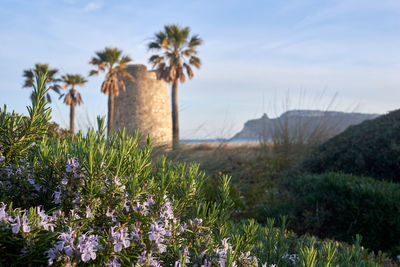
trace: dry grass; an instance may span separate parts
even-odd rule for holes
[[[226,175],[230,176],[234,193],[236,197],[236,202],[241,210],[240,217],[253,218],[262,221],[260,209],[268,205],[275,200],[277,193],[277,184],[287,171],[293,167],[299,160],[311,147],[296,144],[248,143],[224,143],[183,143],[178,150],[162,151],[157,151],[157,157],[162,156],[166,156],[169,160],[179,163],[195,163],[200,165],[200,170],[205,172],[210,179],[210,191],[218,186],[219,176]]]

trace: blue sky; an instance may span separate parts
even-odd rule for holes
[[[229,137],[241,129],[246,120],[259,117],[265,112],[271,117],[279,115],[283,110],[293,108],[326,109],[375,113],[383,113],[400,108],[400,0],[362,0],[242,1],[231,0],[155,1],[36,0],[1,0],[0,11],[0,82],[1,104],[22,113],[29,102],[30,91],[22,88],[22,71],[33,66],[37,62],[48,63],[62,73],[78,73],[87,75],[90,69],[88,62],[95,52],[107,46],[118,47],[133,58],[135,63],[146,64],[150,55],[146,48],[150,38],[166,24],[177,23],[183,26],[190,26],[192,33],[201,35],[205,43],[198,51],[203,63],[193,79],[179,86],[179,101],[181,138],[204,138]],[[84,129],[94,123],[96,115],[105,115],[107,110],[107,97],[99,92],[103,76],[89,78],[88,84],[80,90],[85,104],[77,108],[77,127]],[[54,120],[64,127],[68,126],[68,108],[59,100],[52,104]],[[335,103],[329,104],[336,94]]]

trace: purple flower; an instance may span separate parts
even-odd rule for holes
[[[161,267],[161,263],[163,262],[157,260],[157,259],[152,256],[152,252],[151,250],[148,254],[146,250],[145,249],[139,257],[137,262],[139,265],[140,266],[145,265],[147,262],[148,266]]]
[[[225,266],[226,259],[229,252],[232,251],[232,247],[231,246],[228,242],[228,239],[226,238],[221,241],[222,242],[221,246],[216,249],[215,252],[216,253],[218,258],[217,260],[221,267]]]
[[[21,225],[20,218],[19,216],[18,216],[11,221],[16,222],[16,223],[11,224],[12,228],[12,232],[15,234],[17,234],[19,231]]]
[[[136,206],[132,206],[132,210],[134,211],[137,211],[145,215],[149,213],[151,211],[151,207],[155,204],[155,200],[154,202],[152,195],[148,195],[147,198],[148,199],[141,204],[138,202],[136,202]]]
[[[65,254],[70,257],[73,256],[75,248],[74,242],[76,235],[75,231],[70,228],[68,232],[64,232],[59,235],[59,239],[62,239],[56,243],[56,250],[59,251],[60,251],[64,250]]]
[[[55,204],[59,204],[60,202],[61,193],[61,189],[60,186],[57,186],[57,189],[60,191],[56,191],[53,193]]]
[[[187,227],[187,225],[185,221],[179,228],[177,231],[177,235],[179,235],[183,233]]]
[[[10,177],[13,173],[12,169],[10,168],[5,168],[5,170],[7,173],[7,178],[11,178]]]
[[[166,250],[166,245],[165,245],[161,242],[163,242],[167,239],[163,238],[166,236],[167,232],[162,224],[160,224],[157,222],[153,222],[151,225],[150,230],[148,234],[149,238],[149,240],[154,241],[154,245],[157,252],[162,253],[164,253]]]
[[[161,217],[168,220],[174,220],[174,217],[172,205],[170,201],[168,200],[167,196],[164,196],[164,202],[161,208]]]
[[[113,180],[114,182],[117,186],[121,186],[121,184],[120,180],[116,175]]]
[[[67,175],[64,175],[62,181],[60,182],[64,185],[67,185],[68,183],[68,179]]]
[[[80,194],[78,193],[74,193],[75,198],[72,202],[72,203],[77,204],[79,204],[80,200]]]
[[[111,227],[111,238],[113,239],[114,249],[115,252],[120,252],[124,246],[126,248],[130,246],[129,235],[128,230],[126,226],[120,227],[118,224],[117,226]],[[117,229],[116,231],[114,230]]]
[[[29,178],[27,180],[35,189],[35,190],[39,192],[41,188],[41,186],[37,185],[33,179]],[[28,177],[30,177],[30,174],[28,174]]]
[[[77,158],[74,157],[67,160],[66,168],[66,172],[71,173],[72,171],[75,175],[77,168],[79,167],[79,163],[77,159]]]
[[[107,207],[106,214],[107,217],[111,217],[113,222],[116,222],[116,216],[114,216],[115,210],[111,211],[110,212],[109,207]]]
[[[26,233],[28,233],[29,232],[31,228],[30,225],[32,223],[28,222],[28,218],[25,213],[22,218],[22,231]]]
[[[92,212],[89,206],[86,206],[86,218],[91,218],[92,216]]]
[[[182,258],[184,262],[183,264],[181,261],[176,261],[174,265],[174,267],[185,267],[186,265],[186,264],[190,263],[190,260],[188,247],[186,247],[183,252],[183,254]]]
[[[78,243],[77,248],[81,254],[81,260],[85,262],[90,260],[91,259],[96,259],[96,253],[98,245],[98,236],[94,235],[87,236],[85,233],[78,238]]]
[[[123,206],[128,213],[130,209],[129,203],[130,205],[130,201],[129,200],[125,200]]]
[[[116,256],[114,256],[111,261],[107,264],[107,267],[119,267],[122,265],[118,263],[123,261],[122,260],[122,259]]]
[[[48,264],[49,266],[53,264],[54,259],[58,258],[57,257],[57,250],[53,248],[50,249],[43,254],[47,254],[48,260]]]
[[[48,231],[51,230],[53,233],[55,225],[56,224],[50,223],[53,221],[57,220],[57,217],[51,217],[46,215],[44,210],[41,209],[41,207],[37,207],[37,213],[39,216],[39,220],[40,218],[38,225],[43,227],[44,229]]]
[[[133,239],[140,239],[140,234],[139,236],[140,229],[136,227],[135,226],[132,232],[131,231],[131,235],[130,239],[132,240]]]
[[[2,202],[1,201],[2,206],[0,208],[0,221],[7,222],[8,220],[6,210],[6,205]]]
[[[71,212],[71,216],[74,220],[78,220],[81,219],[81,218],[78,213],[78,209],[76,207],[75,209],[71,209],[70,212]]]
[[[85,262],[91,259],[96,259],[96,252],[99,245],[99,239],[97,235],[82,234],[78,239],[77,245],[75,245],[76,233],[72,228],[69,228],[69,231],[60,233],[58,237],[60,240],[56,243],[56,247],[51,249],[46,252],[48,260],[50,266],[56,258],[63,253],[68,257],[71,257],[75,255],[80,255],[81,260]]]
[[[203,267],[211,267],[211,261],[209,261],[206,259],[204,259],[204,261],[202,265],[200,266]]]

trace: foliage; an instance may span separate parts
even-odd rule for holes
[[[34,85],[33,98],[33,103],[32,107],[28,107],[29,118],[21,115],[18,115],[14,112],[8,113],[5,105],[2,111],[0,108],[0,146],[3,150],[2,152],[9,162],[17,162],[17,161],[25,158],[28,154],[29,149],[37,143],[47,132],[48,127],[47,125],[50,119],[51,113],[51,109],[47,107],[44,97],[48,90],[45,90],[45,86],[47,79],[45,75],[36,76],[36,85]]]
[[[90,130],[85,134],[71,135],[64,139],[49,138],[43,134],[36,136],[35,141],[27,144],[30,150],[14,149],[11,144],[0,139],[1,150],[0,159],[0,203],[0,258],[1,265],[40,265],[73,266],[77,265],[108,266],[271,266],[275,264],[281,266],[326,266],[330,264],[344,266],[381,266],[390,260],[383,255],[374,256],[360,246],[359,240],[353,246],[327,241],[321,241],[311,237],[298,237],[285,230],[285,223],[278,229],[271,219],[265,228],[252,221],[236,223],[231,219],[235,208],[230,193],[228,177],[222,175],[214,202],[207,199],[204,185],[206,178],[198,169],[198,165],[173,164],[162,157],[155,165],[151,161],[151,142],[141,148],[138,143],[138,136],[128,136],[123,132],[117,132],[105,138],[104,120],[98,119],[98,131]],[[44,77],[39,77],[32,112],[26,121],[33,121],[37,112],[42,111],[41,117],[49,116],[44,98]],[[43,120],[30,129],[41,132],[46,126],[47,121]],[[1,117],[16,116],[2,112]],[[3,134],[14,134],[7,130]]]
[[[58,83],[60,81],[56,76],[57,72],[58,74],[58,69],[51,69],[48,64],[38,63],[36,63],[34,68],[25,70],[23,72],[23,76],[25,79],[23,87],[30,88],[34,86],[35,80],[35,76],[40,74],[42,75],[46,74],[47,76],[46,84],[47,84],[49,88],[58,94],[60,94],[60,87]],[[50,94],[46,94],[47,100],[51,103],[51,99]],[[33,93],[31,97],[33,101]]]
[[[148,44],[148,48],[151,50],[163,52],[162,54],[157,54],[150,57],[149,61],[156,69],[159,78],[163,79],[170,83],[177,81],[184,83],[186,79],[185,70],[189,79],[192,79],[194,75],[191,66],[198,68],[200,68],[201,60],[196,56],[197,52],[197,47],[203,43],[202,39],[195,35],[189,38],[190,28],[186,27],[182,28],[177,25],[165,25],[164,30],[155,34],[154,40]]]
[[[82,99],[80,93],[75,91],[75,86],[83,86],[87,81],[84,77],[78,74],[67,74],[62,76],[62,77],[64,84],[61,89],[65,89],[69,87],[71,88],[65,96],[64,101],[65,104],[74,106],[78,104],[79,106],[82,102]]]
[[[397,182],[400,181],[400,167],[399,163],[400,159],[400,110],[398,110],[372,120],[366,121],[358,125],[349,127],[345,132],[329,140],[322,145],[310,156],[302,163],[302,170],[314,173],[321,173],[329,171],[349,173],[355,175],[361,175],[373,177],[380,180],[385,180]]]
[[[96,52],[96,56],[91,59],[89,63],[98,69],[91,70],[89,76],[96,75],[100,72],[106,72],[105,80],[102,85],[101,90],[104,94],[108,95],[110,94],[118,96],[119,94],[119,89],[126,90],[126,88],[122,78],[128,79],[133,81],[133,77],[125,70],[128,63],[132,61],[132,60],[129,56],[123,55],[121,50],[114,48],[106,47],[104,50]]]
[[[68,136],[72,134],[69,130],[62,128],[56,123],[54,122],[50,122],[48,125],[47,137],[50,138],[57,138],[64,139],[68,137]]]
[[[366,177],[360,177],[335,173],[328,173],[319,175],[304,175],[297,178],[291,178],[281,185],[283,190],[287,192],[287,207],[291,207],[292,225],[296,232],[302,233],[306,232],[325,237],[351,242],[356,234],[362,235],[363,239],[362,244],[368,248],[375,250],[391,251],[396,256],[400,251],[400,225],[399,221],[400,205],[400,185],[385,182]],[[282,212],[282,206],[278,207]]]

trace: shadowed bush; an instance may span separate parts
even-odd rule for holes
[[[307,175],[288,180],[283,186],[289,194],[293,217],[291,221],[294,229],[300,233],[306,232],[320,236],[351,242],[356,234],[361,234],[363,238],[362,244],[368,248],[375,250],[391,251],[397,255],[400,251],[400,185],[381,181],[366,177],[361,177],[335,173],[328,173],[319,175]]]
[[[361,175],[373,177],[382,180],[387,180],[396,182],[400,182],[400,110],[398,110],[372,120],[366,121],[358,125],[350,127],[344,132],[322,144],[317,150],[302,163],[301,169],[313,173],[322,173],[327,171],[342,172],[355,175]]]

